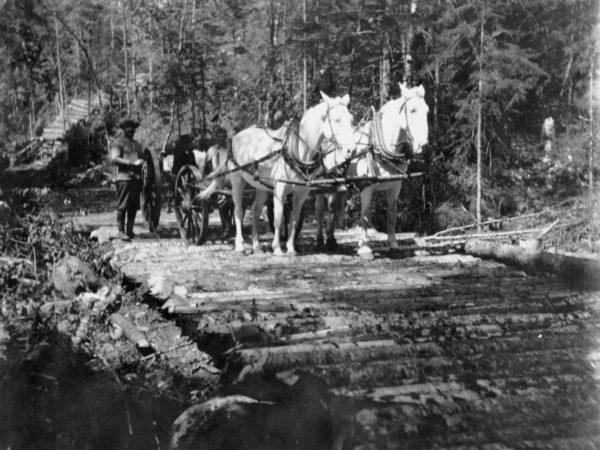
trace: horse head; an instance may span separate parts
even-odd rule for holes
[[[429,108],[424,99],[425,93],[424,87],[421,85],[417,87],[409,88],[404,83],[400,83],[401,94],[399,111],[400,119],[401,135],[404,135],[406,140],[411,146],[413,154],[420,154],[425,146],[428,142],[428,127],[427,116]]]
[[[319,105],[323,105],[321,119],[321,128],[324,139],[333,143],[336,149],[337,159],[342,161],[351,158],[355,151],[356,147],[356,143],[354,137],[354,128],[352,124],[353,118],[352,114],[348,111],[349,97],[348,93],[344,97],[331,98],[321,91],[323,102]]]

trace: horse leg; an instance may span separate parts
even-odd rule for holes
[[[293,206],[291,214],[290,222],[288,227],[287,255],[297,255],[294,245],[295,238],[297,225],[300,218],[301,210],[303,205],[307,198],[309,194],[309,189],[300,189],[294,192],[293,199]]]
[[[360,194],[361,200],[361,210],[360,227],[358,245],[358,255],[363,259],[372,259],[374,258],[372,250],[368,245],[367,233],[371,222],[371,203],[374,188],[371,186],[364,189]]]
[[[330,193],[327,198],[327,235],[326,246],[328,251],[337,251],[337,242],[335,238],[334,233],[337,218],[336,216],[336,212],[338,204],[341,198],[341,196],[335,193]]]
[[[244,179],[238,174],[231,174],[232,195],[234,204],[234,218],[236,230],[235,245],[235,251],[240,252],[244,252],[243,231],[242,232],[244,210],[243,199],[244,187],[246,183]]]
[[[390,187],[386,192],[387,202],[387,229],[389,246],[391,250],[397,250],[399,247],[397,242],[396,233],[397,211],[397,201],[402,185],[401,181]]]
[[[281,231],[281,226],[284,215],[284,205],[287,195],[286,185],[282,183],[275,183],[273,194],[273,204],[274,226],[274,237],[272,243],[272,248],[275,255],[283,255],[283,251],[281,247],[280,235]]]
[[[315,218],[317,227],[317,231],[316,242],[317,246],[322,246],[324,242],[322,221],[323,217],[323,203],[325,198],[324,194],[315,194]]]
[[[262,210],[264,204],[270,192],[258,189],[257,188],[255,195],[255,199],[252,206],[252,247],[254,253],[262,253],[259,241],[259,225],[260,217]]]
[[[347,191],[341,191],[336,194],[338,198],[336,206],[336,226],[338,226],[342,229],[346,229],[346,209]]]

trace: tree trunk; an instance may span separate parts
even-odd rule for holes
[[[303,93],[303,112],[306,112],[307,108],[307,51],[304,47],[303,58],[303,85],[302,89]],[[303,22],[306,26],[306,0],[303,0]],[[306,42],[305,38],[303,42]],[[306,38],[306,36],[303,37]]]
[[[127,20],[125,7],[125,3],[123,0],[122,5],[123,29],[123,51],[124,61],[125,83],[125,90],[126,106],[126,110],[128,115],[131,113],[130,108],[129,82],[129,60],[127,46],[128,48],[127,25]]]
[[[206,119],[206,107],[205,102],[206,104],[205,93],[205,67],[204,48],[203,51],[201,65],[201,110],[202,132],[202,136],[204,140],[207,134]]]
[[[439,121],[439,113],[438,109],[439,105],[439,90],[440,80],[439,78],[440,72],[439,62],[436,58],[434,69],[434,85],[433,108],[433,113],[432,111],[433,119],[433,135],[436,140],[438,135]]]
[[[356,38],[352,40],[352,45],[351,56],[349,60],[349,72],[350,76],[349,85],[349,95],[352,97],[353,90],[354,70],[356,56],[356,42],[359,36],[361,29],[361,25],[364,8],[366,0],[361,0],[357,22],[356,31]]]
[[[179,59],[181,57],[181,53],[183,49],[184,39],[184,27],[187,8],[188,0],[185,0],[182,10],[180,21],[179,32],[178,53],[177,55]],[[178,136],[182,135],[181,134],[181,116],[179,100],[178,96],[179,92],[176,92],[176,108],[178,128]]]
[[[30,139],[33,139],[34,135],[34,130],[36,118],[35,117],[35,103],[34,99],[35,93],[35,86],[33,81],[31,81],[31,89],[29,97],[30,101],[30,115],[29,132],[28,132]]]
[[[286,69],[287,59],[286,36],[287,6],[287,0],[284,0],[283,3],[282,32],[282,36],[281,45],[282,49],[281,54],[281,79],[282,91],[285,92],[286,90]],[[283,108],[287,108],[289,105],[285,104]]]
[[[380,106],[382,106],[388,100],[389,96],[390,84],[391,84],[390,77],[391,68],[390,59],[389,44],[387,34],[384,34],[383,39],[382,54],[382,58],[380,64],[380,96],[379,94]]]
[[[481,147],[482,143],[482,98],[483,82],[482,78],[483,62],[484,27],[485,17],[485,0],[482,5],[481,18],[480,47],[479,75],[478,88],[477,117],[477,183],[476,206],[476,218],[478,225],[478,231],[481,231],[481,225],[482,221],[481,212],[482,186],[482,182],[481,178],[482,172],[482,151]]]
[[[269,85],[267,91],[266,111],[263,120],[263,125],[268,127],[274,108],[273,93],[276,74],[275,66],[276,50],[276,15],[275,0],[269,0],[269,43],[270,51],[268,65],[270,74],[269,79]]]
[[[404,39],[403,59],[404,67],[403,82],[410,84],[412,81],[412,49],[414,34],[414,15],[416,14],[417,6],[417,0],[411,0],[410,4],[410,8],[408,24],[406,35]]]
[[[75,40],[74,50],[75,68],[75,75],[77,79],[79,79],[81,66],[81,49],[77,42],[83,43],[80,38],[79,28],[77,27],[73,36]],[[78,83],[74,81],[73,86],[73,97],[77,98],[79,94],[78,89]],[[68,113],[67,109],[67,120],[69,120]]]
[[[66,131],[65,122],[64,112],[65,104],[65,95],[62,76],[62,67],[60,53],[60,42],[58,28],[58,21],[56,18],[54,19],[56,42],[57,73],[59,86],[58,95],[58,100],[57,102],[62,123],[63,128],[63,132]]]
[[[190,91],[191,103],[190,107],[191,111],[191,122],[190,127],[191,131],[195,136],[196,130],[196,78],[194,69],[192,69]],[[195,67],[196,61],[196,0],[192,0],[192,36],[191,40],[192,50],[192,57]]]
[[[114,2],[111,0],[110,5],[109,21],[110,33],[109,68],[109,72],[108,76],[109,80],[109,86],[113,86],[114,57],[115,45],[115,35],[114,12]],[[112,105],[112,89],[111,92],[111,98],[110,105]]]
[[[595,127],[594,120],[594,107],[593,103],[594,83],[594,70],[595,66],[594,61],[597,52],[593,52],[590,66],[589,79],[589,152],[588,158],[589,180],[589,190],[591,195],[593,188],[594,151],[595,143],[594,128]]]

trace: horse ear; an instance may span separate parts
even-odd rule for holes
[[[399,82],[399,85],[402,97],[403,96],[405,96],[407,89],[407,87],[405,83],[401,82]]]
[[[347,107],[349,104],[350,98],[349,94],[347,94],[342,97],[342,101]]]
[[[320,92],[321,96],[323,100],[324,101],[329,104],[330,102],[331,104],[331,99],[328,95],[321,91]]]
[[[425,90],[423,85],[422,84],[418,86],[417,90],[417,94],[422,97],[426,96],[425,95]]]

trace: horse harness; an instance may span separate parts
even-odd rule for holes
[[[255,161],[240,166],[235,159],[233,153],[231,144],[230,142],[227,160],[232,162],[235,167],[227,173],[231,173],[241,170],[253,175],[255,181],[272,190],[274,186],[264,181],[268,178],[257,176],[256,172],[260,163],[273,158],[281,154],[285,162],[304,182],[293,182],[289,180],[269,180],[272,181],[284,181],[290,184],[309,185],[322,167],[323,159],[323,155],[328,153],[316,150],[314,151],[317,155],[313,161],[309,163],[302,162],[295,156],[299,143],[302,139],[299,134],[299,120],[294,118],[287,127],[283,140],[270,135],[267,128],[264,128],[271,138],[282,142],[281,148]],[[330,111],[337,106],[342,106],[340,103],[327,108],[326,114],[330,128],[333,131],[329,114]],[[334,137],[334,143],[338,149],[340,145]]]
[[[373,119],[370,137],[370,145],[372,148],[374,155],[379,162],[387,161],[396,164],[406,161],[406,155],[402,154],[398,154],[395,150],[404,144],[411,144],[413,139],[409,129],[407,104],[410,98],[406,98],[402,103],[399,110],[399,114],[405,113],[407,129],[399,133],[397,142],[391,145],[395,148],[393,149],[389,149],[384,140],[383,134],[382,115],[381,111],[374,115]]]

